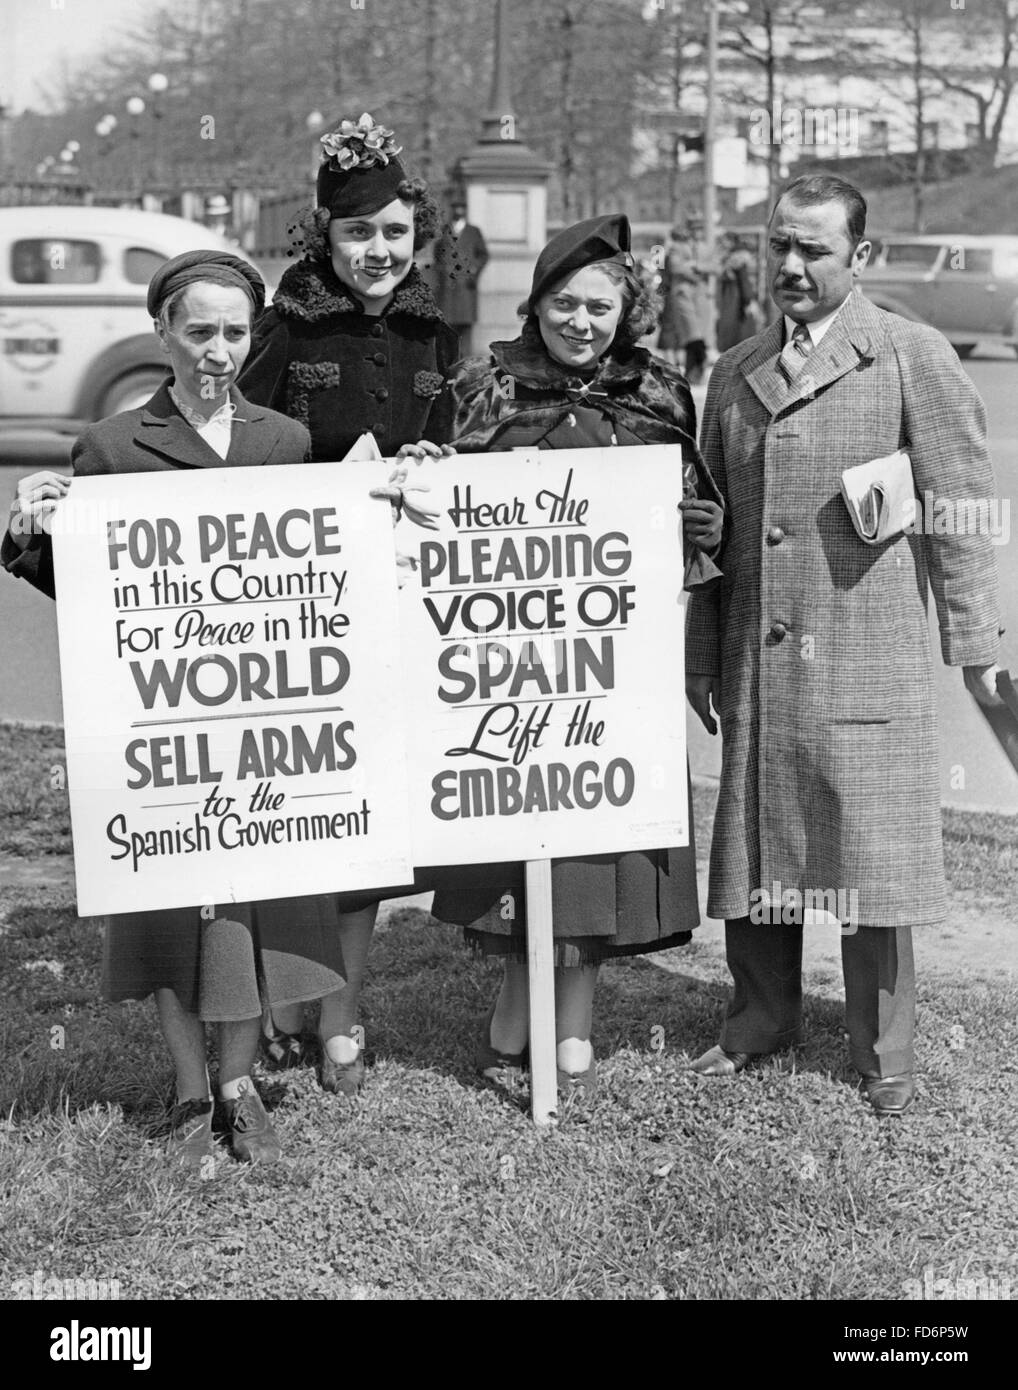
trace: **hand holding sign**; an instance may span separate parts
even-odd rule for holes
[[[410,501],[407,494],[411,492],[420,493],[431,491],[430,485],[421,483],[410,486],[405,485],[409,471],[408,459],[413,458],[418,466],[428,458],[441,458],[455,455],[455,450],[449,445],[438,446],[428,441],[421,441],[416,444],[404,444],[397,453],[397,464],[390,476],[387,487],[372,489],[370,494],[373,498],[388,499],[392,505],[394,526],[404,514],[408,520],[425,529],[435,530],[438,512]],[[400,557],[399,563],[405,564],[407,557]]]
[[[724,513],[720,505],[709,499],[688,498],[679,503],[679,509],[682,514],[684,538],[688,544],[695,544],[709,553],[713,551],[720,543],[722,535]]]
[[[31,537],[49,530],[53,514],[59,502],[66,496],[71,480],[70,475],[63,475],[47,470],[43,470],[20,479],[16,493],[10,507],[9,530],[17,546],[24,551]]]

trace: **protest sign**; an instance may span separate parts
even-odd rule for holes
[[[390,507],[367,494],[380,481],[377,463],[199,470],[78,478],[56,516],[54,550],[68,774],[79,913],[92,914],[259,899],[405,883],[412,878],[398,668],[396,586]]]
[[[400,595],[410,754],[414,858],[417,865],[524,860],[676,846],[688,843],[684,714],[681,501],[683,460],[676,445],[456,456],[429,467],[430,505],[440,507],[440,531],[426,538],[404,526],[397,531],[397,548],[411,553],[416,568]]]

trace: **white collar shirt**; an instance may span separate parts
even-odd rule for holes
[[[232,401],[227,401],[207,419],[187,405],[171,386],[169,392],[174,405],[186,421],[205,441],[221,459],[225,460],[229,451],[232,432],[232,423],[236,408]]]

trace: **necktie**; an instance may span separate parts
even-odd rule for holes
[[[812,349],[812,344],[807,325],[797,323],[792,336],[782,349],[779,358],[779,366],[789,385],[793,384],[799,376]]]

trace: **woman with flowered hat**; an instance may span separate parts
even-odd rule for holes
[[[340,460],[362,433],[370,432],[387,458],[409,441],[448,442],[449,398],[441,386],[457,354],[457,337],[445,322],[413,259],[414,253],[438,233],[441,212],[423,180],[407,177],[392,133],[365,113],[357,123],[346,119],[322,138],[323,158],[317,177],[317,206],[300,220],[305,256],[284,273],[271,305],[257,325],[252,352],[240,385],[248,398],[288,414],[310,429],[315,461]]]
[[[387,458],[412,441],[421,441],[412,452],[439,454],[449,438],[452,404],[444,381],[457,355],[457,336],[445,322],[412,257],[438,231],[441,213],[425,182],[407,175],[393,133],[365,113],[358,121],[344,120],[321,138],[322,160],[317,177],[317,206],[301,219],[305,256],[284,273],[272,304],[258,323],[251,355],[239,385],[249,400],[282,411],[309,429],[314,461],[341,460],[362,433],[371,433]],[[355,1032],[359,995],[379,898],[424,889],[421,881],[404,889],[338,896],[339,930],[347,976],[346,989],[323,1000],[319,1031],[322,1045],[320,1077],[325,1089],[353,1095],[365,1076],[359,1030]],[[275,1012],[276,1037],[270,1045],[278,1055],[298,1057],[299,1007]]]

